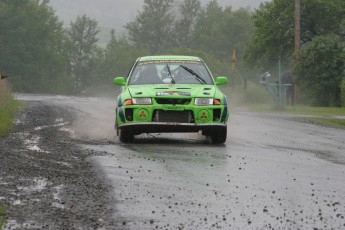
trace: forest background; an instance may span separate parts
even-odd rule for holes
[[[201,56],[209,66],[214,76],[224,75],[230,78],[230,86],[224,89],[243,96],[241,100],[257,103],[269,100],[269,96],[259,82],[261,74],[269,71],[276,80],[278,73],[278,61],[283,72],[293,70],[294,80],[301,88],[301,102],[323,106],[338,106],[345,105],[344,93],[345,53],[344,45],[345,37],[345,2],[341,0],[301,0],[301,49],[297,54],[294,49],[294,1],[274,0],[262,3],[257,9],[243,8],[234,9],[230,6],[223,6],[216,0],[203,4],[198,0],[144,0],[142,8],[135,12],[133,19],[125,23],[121,33],[114,30],[101,28],[98,22],[87,15],[80,15],[68,24],[63,23],[48,0],[0,0],[0,72],[9,75],[9,80],[15,92],[89,95],[102,94],[112,95],[114,90],[112,79],[116,76],[126,76],[137,57],[147,55],[179,54]],[[232,68],[234,60],[233,54],[236,49],[236,68]]]

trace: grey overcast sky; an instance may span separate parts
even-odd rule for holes
[[[70,24],[70,22],[75,20],[77,16],[85,14],[89,17],[97,20],[102,29],[109,30],[113,28],[118,32],[123,32],[123,25],[134,19],[138,11],[141,11],[144,1],[142,0],[50,0],[50,5],[55,9],[56,13],[66,26]],[[242,7],[246,8],[248,7],[253,10],[259,6],[261,2],[270,1],[268,0],[218,0],[219,4],[223,6],[232,6],[234,10]],[[202,4],[205,5],[210,1],[208,0],[201,0]]]

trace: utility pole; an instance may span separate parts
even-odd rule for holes
[[[295,0],[295,54],[297,54],[300,48],[300,0]]]
[[[299,52],[300,48],[300,25],[301,7],[301,0],[295,0],[295,32],[294,30],[295,38],[295,48],[294,52],[295,58],[294,68],[296,68],[297,64],[296,62],[297,60],[297,56]],[[292,92],[293,98],[292,97],[291,102],[293,105],[297,102],[298,92],[298,86],[295,84],[293,84]]]

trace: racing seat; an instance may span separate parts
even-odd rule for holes
[[[149,64],[149,65],[144,66],[144,68],[142,72],[141,71],[139,78],[141,83],[142,82],[144,84],[160,84],[164,82],[160,79],[156,66],[154,65]]]

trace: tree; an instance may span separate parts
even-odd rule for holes
[[[223,9],[216,0],[213,0],[200,12],[196,23],[194,35],[194,48],[203,50],[212,54],[221,60],[231,62],[231,56],[234,48],[238,48],[238,54],[242,54],[242,51],[248,41],[254,34],[254,26],[251,19],[251,13],[245,9],[241,9],[234,11],[229,7]]]
[[[283,60],[286,56],[290,57],[293,51],[294,43],[294,16],[293,1],[274,0],[271,2],[266,2],[260,6],[253,16],[254,22],[256,29],[256,34],[250,42],[245,57],[249,63],[258,65],[268,69],[277,62],[279,56]]]
[[[283,59],[291,59],[294,49],[294,1],[278,0],[263,3],[256,11],[253,16],[254,22],[256,29],[256,33],[250,43],[246,52],[246,59],[248,63],[262,66],[266,68],[277,62],[277,58],[280,57]],[[301,2],[301,46],[305,45],[309,42],[316,36],[331,34],[338,34],[344,37],[345,35],[341,30],[340,23],[345,17],[344,8],[345,10],[345,1],[341,0],[305,0]]]
[[[48,1],[24,0],[0,0],[0,69],[11,76],[10,80],[15,90],[22,92],[49,92],[53,93],[58,92],[70,92],[68,87],[70,80],[67,74],[67,56],[65,52],[64,45],[65,37],[63,31],[62,24],[55,15],[53,9],[48,6]]]
[[[341,47],[341,43],[345,38],[344,26],[345,14],[345,1],[341,0],[305,0],[301,1],[301,13],[300,34],[301,52],[294,54],[294,2],[295,1],[274,0],[273,1],[264,3],[256,10],[253,17],[256,29],[256,33],[249,45],[246,51],[245,58],[248,64],[259,66],[266,69],[271,69],[277,63],[279,58],[286,63],[292,63],[295,55],[296,61],[295,69],[299,83],[301,87],[301,93],[314,104],[323,105],[339,105],[338,93],[339,87],[339,80],[343,75],[339,58],[343,53],[339,47]],[[334,49],[338,50],[339,54],[332,52]],[[333,68],[331,71],[329,67]]]
[[[254,34],[254,25],[251,18],[252,14],[250,11],[242,8],[238,10],[234,11],[230,7],[222,8],[216,0],[212,0],[205,8],[203,8],[198,15],[193,36],[193,49],[199,49],[210,54],[229,66],[231,66],[233,49],[236,49],[236,59],[237,67],[236,72],[231,72],[232,76],[237,75],[236,80],[248,79],[254,76],[251,72],[253,68],[244,68],[243,55],[248,42]]]
[[[156,54],[170,47],[172,42],[172,31],[174,19],[173,15],[171,14],[172,4],[173,0],[144,0],[143,11],[139,13],[135,20],[126,24],[125,27],[128,31],[129,35],[129,39],[136,45],[150,51],[151,54]]]
[[[223,10],[216,0],[212,0],[214,1],[209,2],[206,7],[202,9],[198,15],[197,21],[194,32],[193,37],[194,44],[193,47],[195,49],[201,49],[207,52],[213,53],[216,57],[220,58],[221,55],[218,53],[222,52],[217,45],[218,40],[220,36],[219,31],[219,24],[222,20]]]
[[[340,87],[345,74],[345,44],[342,42],[340,37],[336,35],[326,35],[324,36],[318,36],[314,37],[309,47],[301,51],[300,55],[298,57],[298,64],[296,70],[298,77],[298,83],[302,91],[306,97],[313,105],[320,106],[341,106],[341,100],[340,96],[341,92]]]
[[[192,46],[193,38],[192,38],[196,21],[197,16],[201,8],[201,4],[199,0],[184,0],[180,6],[179,7],[181,18],[175,22],[175,27],[174,32],[175,42],[177,46],[190,47]]]
[[[97,21],[89,18],[85,15],[77,17],[76,22],[72,22],[66,32],[68,39],[69,54],[71,73],[74,77],[75,81],[75,92],[79,93],[87,87],[90,83],[93,78],[94,73],[93,71],[95,68],[97,61],[101,54],[101,50],[97,46],[97,42],[98,40],[97,35],[100,31],[100,28],[98,26]]]
[[[104,51],[104,58],[100,72],[100,76],[99,83],[102,85],[112,85],[112,81],[115,76],[126,76],[135,60],[140,56],[144,56],[148,51],[143,50],[138,47],[130,45],[125,38],[116,39],[115,34],[115,30],[111,30],[111,39],[107,45]]]

